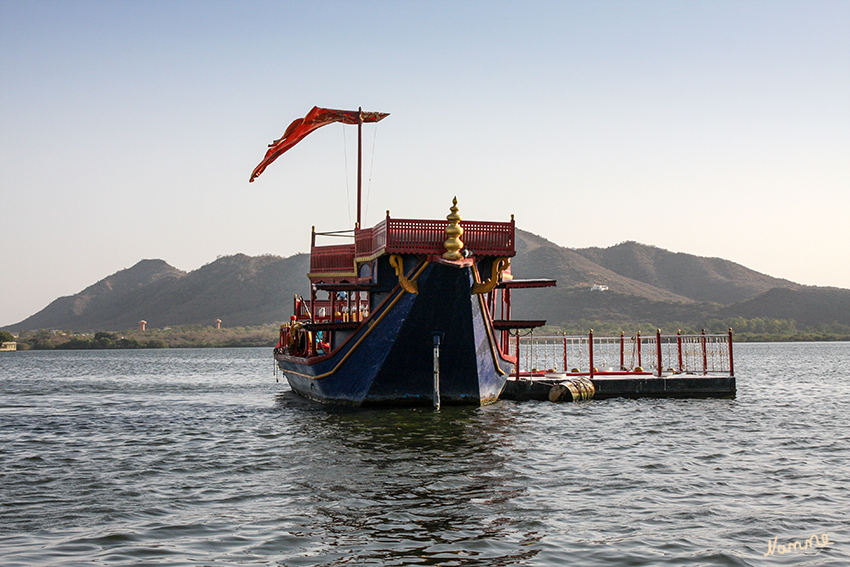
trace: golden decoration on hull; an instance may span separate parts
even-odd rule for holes
[[[506,257],[500,257],[493,262],[492,269],[492,274],[490,278],[484,282],[477,282],[473,284],[472,291],[473,294],[486,294],[493,290],[499,283],[501,279],[501,275],[510,265],[510,259]]]
[[[395,269],[399,284],[404,291],[413,294],[418,294],[418,284],[416,281],[408,280],[405,275],[404,272],[403,260],[401,256],[394,254],[390,256],[389,261],[391,265]]]

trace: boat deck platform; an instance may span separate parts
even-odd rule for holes
[[[722,376],[683,374],[672,374],[659,377],[651,374],[619,373],[615,375],[596,375],[591,378],[584,376],[592,382],[595,391],[591,399],[630,398],[734,398],[736,394],[736,382],[734,376]],[[574,377],[568,374],[557,374],[518,379],[512,377],[507,382],[499,399],[526,401],[532,400],[549,401],[553,387],[570,381]]]

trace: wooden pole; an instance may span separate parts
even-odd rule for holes
[[[624,358],[624,332],[621,331],[620,338],[620,371],[625,371]]]
[[[567,373],[569,371],[568,366],[567,347],[567,343],[566,332],[564,332],[563,343],[563,363],[564,373]]]
[[[683,371],[682,343],[681,330],[677,330],[677,337],[678,359],[678,367],[679,373]]]
[[[515,377],[518,381],[520,373],[519,367],[520,369],[520,337],[519,328],[516,331],[516,358],[515,373]]]
[[[734,377],[733,352],[732,328],[729,328],[728,333],[728,339],[729,361],[729,373],[731,377]]]
[[[441,406],[440,389],[440,346],[442,335],[442,333],[434,332],[433,336],[433,407],[437,410],[439,410]]]
[[[662,358],[661,337],[661,330],[657,328],[656,340],[657,338],[657,361],[658,369],[657,373],[658,377],[662,377],[662,372],[663,362]]]
[[[637,341],[638,366],[642,368],[642,352],[641,335],[639,330],[636,335]]]
[[[358,107],[358,157],[357,180],[357,211],[356,228],[361,228],[361,206],[362,184],[362,107]]]

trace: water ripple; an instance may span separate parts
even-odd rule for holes
[[[0,561],[5,566],[108,565],[263,565],[288,566],[407,565],[653,565],[848,565],[850,492],[846,472],[850,436],[842,420],[850,398],[850,344],[736,345],[739,396],[734,400],[605,400],[574,404],[501,402],[491,407],[365,411],[325,409],[298,398],[273,379],[267,349],[106,352],[23,352],[0,357]],[[814,535],[828,534],[832,545],[767,555],[769,540],[785,545]]]

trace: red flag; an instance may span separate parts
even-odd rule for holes
[[[311,132],[322,126],[335,122],[342,122],[346,124],[358,124],[358,116],[362,123],[377,122],[388,116],[388,113],[335,110],[315,107],[302,119],[296,119],[288,127],[281,138],[270,144],[263,160],[254,170],[249,181],[251,182],[260,175],[269,164],[304,138]]]

